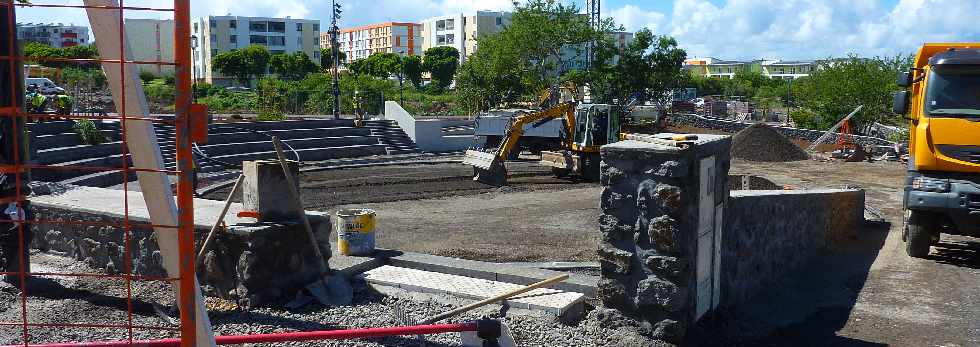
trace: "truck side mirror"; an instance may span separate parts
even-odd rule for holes
[[[908,111],[910,100],[910,95],[908,91],[899,91],[893,94],[893,103],[892,108],[894,113],[899,114],[906,114]]]
[[[899,72],[897,75],[896,80],[896,84],[901,87],[910,87],[913,81],[912,76],[910,72]]]

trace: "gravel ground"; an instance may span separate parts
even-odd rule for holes
[[[228,335],[406,325],[396,317],[395,310],[400,309],[412,320],[419,320],[465,304],[469,301],[441,296],[411,293],[389,288],[380,292],[360,281],[354,281],[355,299],[351,306],[326,308],[313,303],[296,310],[276,308],[259,308],[248,311],[228,310],[212,310],[210,316],[216,335]],[[125,286],[123,281],[111,282],[89,278],[36,278],[30,282],[28,301],[28,319],[33,323],[78,323],[126,324]],[[607,338],[622,331],[601,329],[599,322],[606,318],[592,315],[580,321],[562,322],[552,315],[517,309],[507,310],[498,305],[490,305],[444,322],[463,322],[487,317],[500,318],[509,326],[519,346],[563,346],[648,345],[648,341],[637,344],[636,335],[628,344]],[[173,328],[178,327],[154,309],[176,317],[172,304],[174,300],[168,285],[160,282],[133,282],[134,306],[133,324]],[[81,328],[30,328],[28,340],[32,343],[107,340],[126,340],[127,329]],[[278,346],[418,346],[416,339],[410,336],[371,339],[354,341],[300,342],[261,345]],[[93,273],[97,271],[71,259],[45,254],[33,254],[32,261],[35,270],[52,270]],[[0,321],[17,323],[21,316],[20,295],[18,290],[6,284],[0,287]],[[426,335],[427,346],[459,346],[459,333]],[[0,344],[22,343],[20,327],[4,327],[0,332]],[[135,329],[133,339],[149,339],[175,337],[175,332],[167,331]]]

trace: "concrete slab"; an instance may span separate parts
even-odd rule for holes
[[[526,285],[563,274],[564,272],[516,266],[504,264],[445,257],[419,253],[407,252],[387,258],[389,265],[443,273],[495,281],[499,281]],[[570,279],[552,286],[557,289],[582,293],[594,298],[598,281],[598,277],[579,274],[570,274]]]
[[[370,270],[363,274],[365,280],[369,283],[397,287],[405,290],[426,293],[446,294],[471,299],[481,300],[504,292],[522,287],[522,285],[516,284],[422,270],[399,267],[389,265]],[[585,295],[581,293],[571,292],[547,288],[539,288],[507,300],[507,304],[516,308],[539,310],[554,314],[565,319],[575,319],[583,312]]]
[[[348,277],[352,277],[356,275],[385,265],[385,259],[378,257],[350,256],[341,255],[338,251],[333,253],[329,260],[329,267],[334,270]]]

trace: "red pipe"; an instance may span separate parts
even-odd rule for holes
[[[375,328],[370,328],[300,332],[293,332],[247,335],[239,335],[217,336],[215,341],[219,345],[254,343],[265,343],[295,341],[306,341],[336,339],[353,339],[405,335],[421,335],[453,332],[478,331],[478,322],[469,322],[466,323],[406,326]],[[121,341],[85,342],[39,344],[26,345],[32,347],[121,347],[126,346],[149,347],[175,347],[180,346],[180,338],[169,338],[171,339],[147,340]],[[15,347],[24,345],[8,345],[2,347]]]

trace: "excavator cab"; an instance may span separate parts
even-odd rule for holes
[[[573,146],[581,149],[585,151],[593,151],[598,152],[598,146],[604,145],[616,141],[620,130],[621,120],[618,109],[608,104],[581,104],[576,109],[575,125],[573,137]]]

